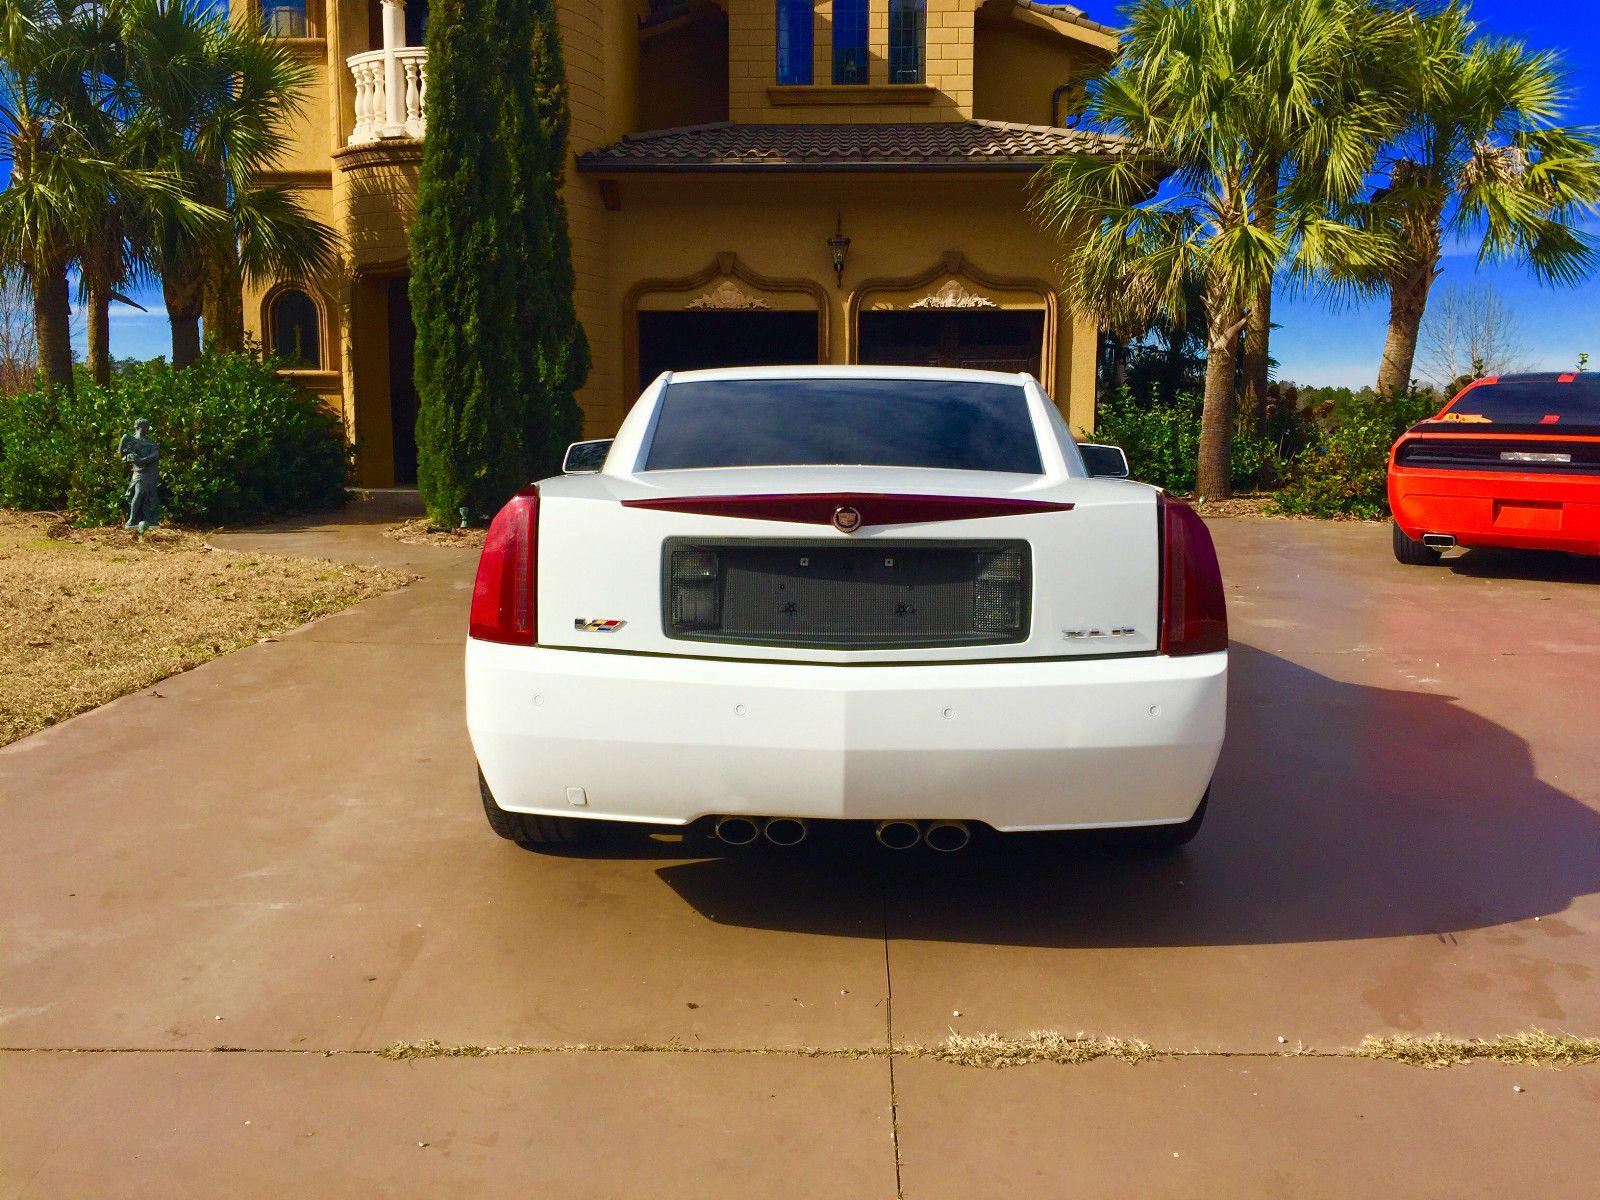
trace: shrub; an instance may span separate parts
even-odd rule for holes
[[[1128,391],[1102,401],[1097,407],[1095,440],[1122,447],[1128,458],[1131,478],[1160,486],[1174,493],[1189,494],[1195,490],[1203,397],[1195,392],[1182,392],[1171,400],[1136,401]],[[1248,431],[1236,431],[1231,452],[1231,465],[1234,487],[1245,491],[1258,487],[1273,480],[1277,457],[1273,443]]]
[[[1388,514],[1386,485],[1388,454],[1394,442],[1409,426],[1435,413],[1440,403],[1432,392],[1412,392],[1387,400],[1365,391],[1338,402],[1329,418],[1329,429],[1285,465],[1285,485],[1277,496],[1277,505],[1285,512],[1324,516],[1382,517]]]
[[[80,374],[74,396],[37,387],[0,402],[0,504],[19,508],[68,510],[86,525],[124,520],[123,498],[129,472],[115,450],[138,416],[151,421],[151,435],[160,445],[162,519],[181,523],[236,524],[282,513],[340,506],[352,459],[338,416],[251,354],[207,355],[180,373],[159,362],[137,366],[102,387]]]

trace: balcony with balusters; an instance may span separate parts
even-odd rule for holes
[[[347,142],[350,146],[365,145],[389,139],[421,139],[426,126],[427,52],[424,46],[407,44],[404,0],[382,0],[382,47],[351,56],[346,61],[354,83],[354,125]]]

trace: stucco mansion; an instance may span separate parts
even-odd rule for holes
[[[970,366],[1036,373],[1075,428],[1092,429],[1095,329],[1058,308],[1053,269],[1063,252],[1026,214],[1029,178],[1049,156],[1101,143],[1065,126],[1086,72],[1109,59],[1115,34],[1074,9],[1019,0],[559,0],[571,105],[571,159],[565,185],[577,278],[576,303],[595,361],[580,399],[590,437],[611,434],[642,386],[662,370],[745,364],[818,362]],[[343,413],[365,486],[412,485],[416,469],[408,244],[427,120],[426,0],[283,0],[261,11],[271,29],[317,70],[291,155],[271,179],[292,184],[344,236],[344,262],[330,278],[283,280],[246,299],[247,320],[266,345],[298,364],[292,375]]]

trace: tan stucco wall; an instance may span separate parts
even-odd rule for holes
[[[1105,55],[1042,30],[1007,19],[986,18],[980,14],[975,34],[973,117],[1037,125],[1051,124],[1051,95],[1059,84],[1081,83],[1085,75],[1104,61]],[[1067,111],[1068,96],[1063,96],[1063,114]]]
[[[728,78],[725,72],[706,69],[708,64],[728,61],[728,29],[725,15],[713,9],[698,19],[675,25],[653,36],[641,37],[639,48],[639,81],[637,126],[640,130],[673,128],[729,120]]]
[[[845,362],[850,292],[870,279],[915,276],[939,262],[945,251],[958,251],[989,275],[1054,279],[1060,249],[1024,215],[1025,176],[920,176],[895,178],[794,175],[778,178],[739,175],[728,177],[626,178],[619,181],[620,211],[609,214],[607,301],[614,329],[634,320],[627,294],[640,280],[689,276],[708,266],[719,252],[733,251],[750,270],[766,276],[809,279],[822,285],[829,299],[830,362]],[[1092,428],[1094,331],[1062,315],[1055,344],[1056,378],[1045,382],[1074,428]],[[616,421],[638,393],[621,354],[597,358],[589,389],[599,389]],[[850,245],[842,287],[836,287],[827,241],[841,218]],[[615,428],[596,409],[590,413],[589,430],[599,437]],[[648,307],[680,307],[695,297],[685,293],[676,305],[653,300]]]

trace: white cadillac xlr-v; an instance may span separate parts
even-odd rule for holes
[[[613,441],[573,446],[563,475],[526,487],[493,518],[475,580],[466,657],[466,712],[487,814],[494,831],[527,847],[571,843],[615,821],[711,828],[724,842],[799,842],[817,820],[863,821],[886,847],[959,849],[979,822],[1001,832],[1119,827],[1153,848],[1183,845],[1199,828],[1224,733],[1228,637],[1222,584],[1209,532],[1190,508],[1127,478],[1120,450],[1079,445],[1032,377],[963,370],[806,366],[663,374],[642,395]]]

